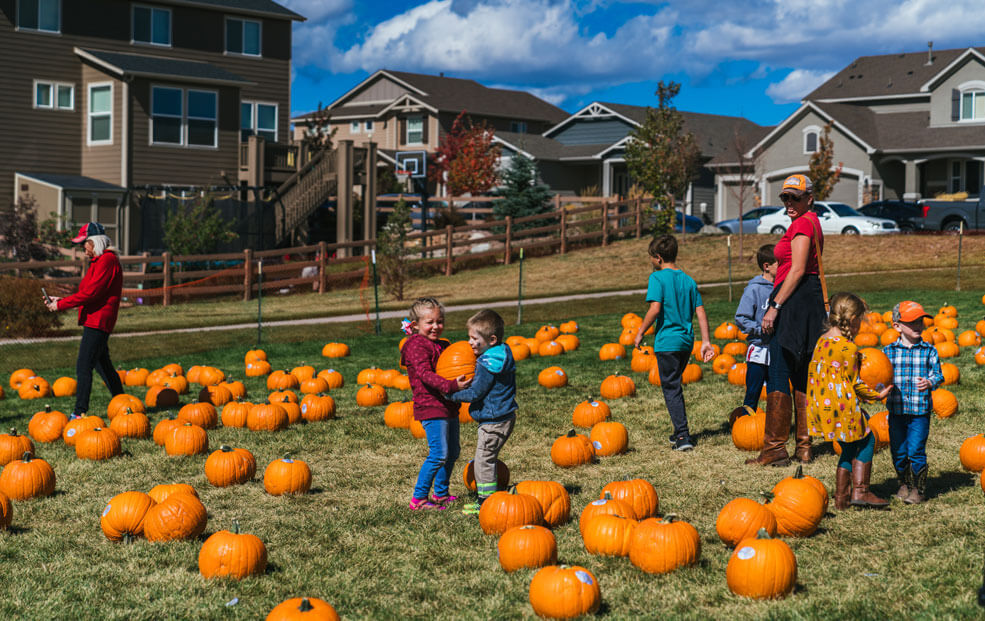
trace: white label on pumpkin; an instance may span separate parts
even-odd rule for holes
[[[109,504],[107,504],[102,514],[103,518],[104,517],[111,511],[111,505]]]
[[[66,435],[67,437],[71,437],[75,435],[77,431],[75,428],[73,428],[66,431]]]
[[[306,413],[307,409],[307,404],[302,404],[301,408],[300,408],[302,413]]]
[[[575,574],[579,581],[587,585],[592,585],[594,582],[590,574],[581,570],[577,570]]]
[[[593,447],[597,450],[599,450],[602,448],[602,444],[598,441],[593,441],[592,443]]]
[[[591,504],[596,505],[603,505],[607,503],[607,500],[603,499],[599,499],[592,502]]]
[[[747,560],[751,559],[755,556],[756,552],[754,548],[750,546],[746,546],[739,550],[736,554],[737,557],[742,560]]]
[[[596,401],[592,401],[591,404],[591,406],[596,408],[599,407],[599,403]]]
[[[556,369],[556,374],[560,376],[563,376],[564,374],[563,370],[558,369],[557,371]]]
[[[293,459],[285,458],[281,460],[284,463],[294,463],[294,461]]]

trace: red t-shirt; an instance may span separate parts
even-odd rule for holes
[[[806,235],[810,241],[810,247],[807,259],[805,274],[819,274],[815,235],[821,250],[823,254],[823,235],[818,217],[813,211],[808,211],[803,215],[794,220],[774,249],[774,255],[778,262],[777,272],[774,287],[778,289],[791,269],[792,252],[791,243],[794,237],[798,235]]]

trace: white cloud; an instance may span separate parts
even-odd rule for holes
[[[821,84],[830,78],[835,72],[821,72],[799,69],[790,72],[782,81],[770,85],[766,90],[766,94],[777,104],[797,102]]]

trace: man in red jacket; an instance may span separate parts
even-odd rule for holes
[[[82,279],[77,293],[64,298],[52,297],[45,305],[52,312],[78,307],[78,325],[84,326],[77,363],[77,395],[72,417],[84,416],[88,411],[93,367],[98,371],[113,396],[123,393],[122,383],[111,361],[108,346],[108,338],[116,323],[121,296],[123,276],[121,266],[114,247],[103,226],[96,222],[89,222],[81,228],[79,235],[73,239],[73,243],[83,243],[85,253],[91,264]]]

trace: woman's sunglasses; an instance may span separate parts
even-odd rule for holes
[[[779,199],[783,202],[799,202],[808,196],[804,194],[800,196],[796,196],[788,193],[784,193],[779,196]]]

